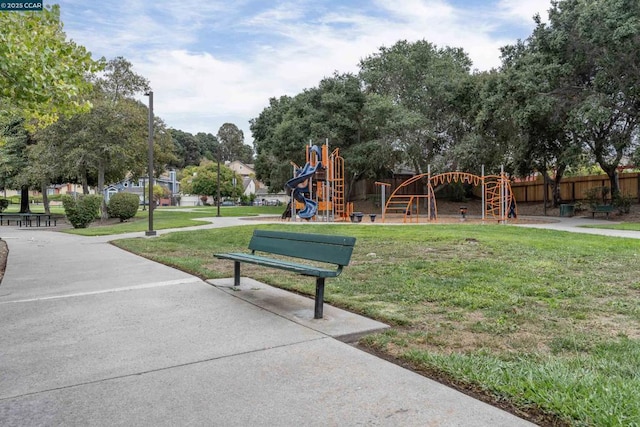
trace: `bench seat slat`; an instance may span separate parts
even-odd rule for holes
[[[333,270],[285,261],[244,253],[227,253],[225,254],[215,254],[217,258],[243,262],[266,266],[294,272],[303,275],[317,277],[337,277],[341,271],[341,267],[337,270]]]

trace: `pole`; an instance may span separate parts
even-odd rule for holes
[[[482,219],[483,223],[485,221],[486,211],[486,202],[485,198],[486,194],[485,173],[485,167],[483,163],[481,171],[482,177]]]
[[[505,190],[504,171],[504,167],[505,166],[501,165],[500,186],[500,212],[501,222],[502,224],[506,223],[505,204],[506,204],[505,195]]]
[[[221,156],[221,148],[219,143],[217,153],[217,207],[217,217],[221,217],[220,210],[220,200],[221,196],[220,185],[220,178]]]
[[[432,211],[432,197],[436,197],[435,196],[432,192],[431,177],[431,168],[429,163],[428,165],[428,171],[427,192],[427,201],[428,221],[432,220],[431,219],[433,214]]]
[[[146,177],[143,177],[143,209],[141,210],[146,211]]]
[[[296,201],[294,197],[294,194],[295,188],[291,188],[290,195],[291,216],[290,221],[295,222],[296,220]],[[296,178],[297,167],[292,161],[291,163],[293,171],[292,177]]]
[[[148,229],[145,233],[146,236],[155,236],[156,233],[153,229],[153,214],[154,210],[153,193],[153,187],[154,183],[153,176],[153,149],[154,127],[153,98],[153,91],[150,91],[145,94],[149,97],[149,113],[148,124],[149,128],[148,135],[148,175],[149,179],[148,186],[149,213],[148,220]]]
[[[233,185],[233,189],[234,205],[238,197],[236,191],[237,179],[234,171],[234,174],[232,180]]]

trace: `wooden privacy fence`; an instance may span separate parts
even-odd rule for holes
[[[560,192],[562,200],[571,202],[585,200],[587,190],[598,187],[611,187],[607,175],[594,175],[592,176],[566,177],[561,181]],[[511,189],[517,203],[534,202],[544,202],[544,186],[541,176],[537,181],[511,182]],[[640,173],[619,173],[619,184],[622,194],[631,197],[640,203]],[[351,195],[351,200],[361,200],[375,196],[379,196],[379,189],[376,188],[373,180],[360,180],[355,183]],[[383,180],[391,185],[391,191],[402,184],[411,175],[403,175]],[[412,188],[407,188],[408,192],[418,193],[425,190],[422,182],[412,183]],[[549,185],[547,191],[548,200],[552,199],[552,189]]]
[[[586,193],[590,188],[605,187],[610,187],[610,182],[607,175],[596,175],[592,176],[568,177],[562,179],[560,186],[560,196],[563,201],[579,201],[586,199]],[[544,201],[544,184],[541,177],[539,180],[523,182],[511,182],[511,188],[514,196],[518,203],[529,202],[540,202]],[[619,187],[622,194],[632,197],[640,203],[640,173],[622,173],[618,175],[619,179]],[[547,200],[551,200],[552,196],[551,192],[552,188],[548,185],[547,192]]]

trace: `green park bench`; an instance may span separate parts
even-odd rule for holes
[[[609,217],[609,213],[613,212],[614,208],[613,205],[595,205],[591,207],[592,218],[595,218],[595,214],[598,213],[606,213],[606,217],[608,218]]]
[[[213,254],[216,258],[234,260],[234,286],[240,286],[240,263],[244,262],[289,271],[302,275],[316,278],[315,302],[314,319],[320,319],[323,315],[324,286],[326,277],[337,277],[342,271],[343,267],[349,264],[356,239],[354,237],[311,234],[264,230],[255,230],[248,247],[251,253],[235,253]],[[262,254],[269,254],[318,262],[326,266],[318,266],[269,257]]]

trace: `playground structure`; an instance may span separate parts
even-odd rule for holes
[[[353,211],[352,203],[346,203],[345,196],[344,161],[337,148],[330,153],[328,142],[320,146],[309,144],[306,148],[306,163],[302,168],[292,162],[293,170],[293,178],[286,183],[286,188],[291,191],[291,199],[283,216],[290,216],[294,222],[297,217],[307,220],[316,219],[321,216],[323,221],[345,221]]]
[[[403,217],[403,223],[411,222],[420,223],[422,201],[422,213],[426,215],[428,221],[437,221],[437,206],[434,187],[448,183],[457,182],[470,184],[476,187],[481,187],[482,207],[482,220],[489,218],[503,222],[510,218],[517,218],[517,205],[508,179],[502,168],[500,175],[484,175],[484,167],[481,176],[463,172],[448,172],[431,176],[430,167],[428,173],[414,176],[405,181],[394,190],[385,202],[385,192],[388,184],[378,182],[382,192],[382,221],[384,222],[389,213],[401,213]],[[426,187],[426,194],[408,194],[407,190],[413,185],[422,181]],[[460,206],[460,212],[462,219],[466,218],[467,208]]]

